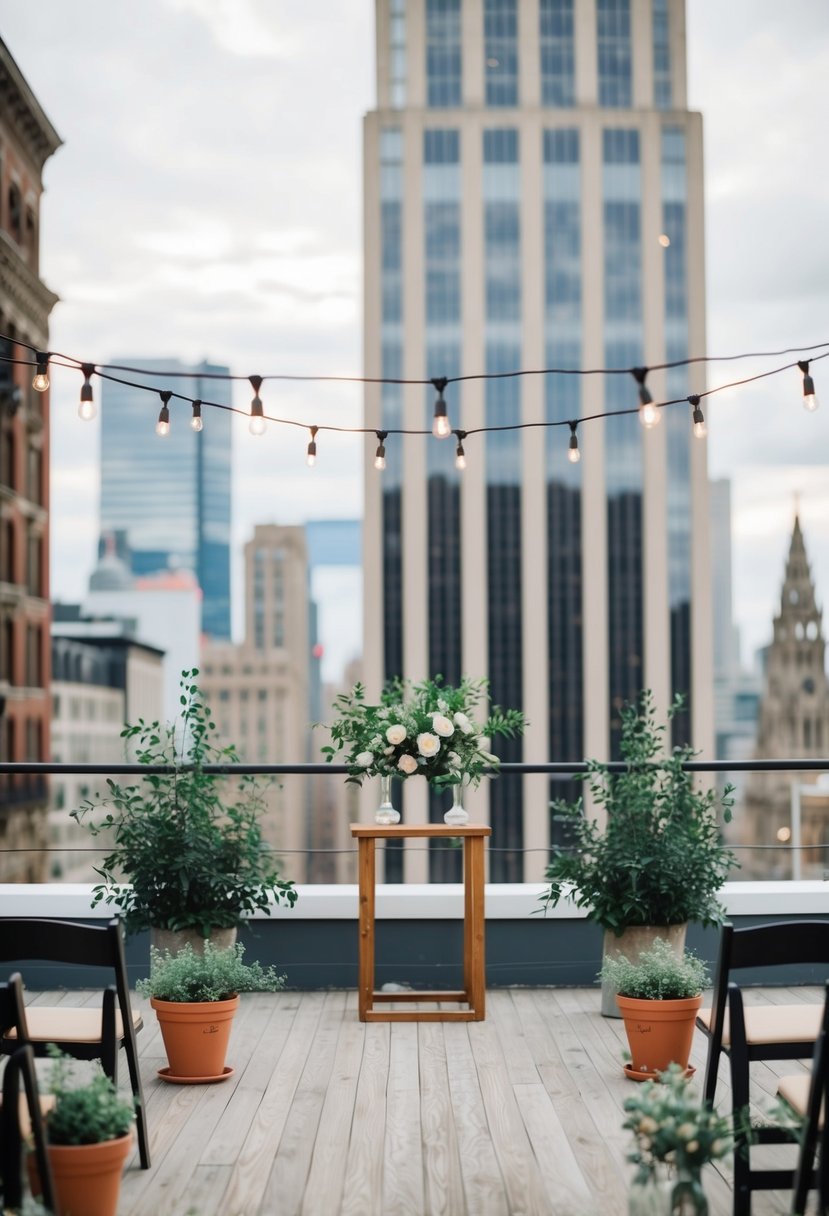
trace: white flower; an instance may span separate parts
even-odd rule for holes
[[[407,774],[411,774],[417,771],[417,761],[412,755],[404,754],[399,758],[397,768]]]
[[[497,756],[482,749],[479,749],[479,754],[486,763],[493,765],[499,765],[500,762]]]
[[[677,1134],[682,1138],[686,1140],[694,1139],[695,1133],[695,1127],[693,1123],[687,1122],[678,1127]]]
[[[377,715],[378,719],[388,719],[390,711],[386,708],[382,708],[377,711]]]
[[[455,752],[450,752],[447,757],[449,765],[454,768],[460,768],[461,764],[460,756]]]
[[[450,737],[454,732],[454,727],[452,722],[444,715],[437,713],[432,713],[432,726],[436,734],[442,737]]]
[[[418,750],[422,756],[429,758],[437,755],[440,749],[440,741],[437,736],[429,732],[423,732],[417,736],[417,744]]]
[[[394,751],[394,748],[390,746],[383,750],[383,754],[387,756],[392,755]]]
[[[686,1151],[691,1154],[697,1152],[700,1146],[698,1140],[692,1140],[687,1143],[686,1147]]]
[[[370,751],[363,751],[356,756],[355,761],[355,766],[362,768],[367,768],[374,762],[374,754]]]
[[[386,738],[390,744],[394,746],[398,745],[404,741],[407,736],[406,728],[399,724],[392,724],[386,731]]]
[[[383,741],[379,735],[372,738],[369,744],[370,748],[376,751],[382,747]]]
[[[467,735],[473,733],[473,728],[472,724],[467,716],[461,712],[456,712],[453,719],[455,723],[463,733]]]

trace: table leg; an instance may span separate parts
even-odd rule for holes
[[[365,1021],[367,1012],[373,1008],[373,1000],[375,964],[375,839],[370,838],[360,838],[358,855],[359,877],[359,982],[358,997],[359,1019]]]
[[[469,948],[469,981],[470,1007],[474,1010],[475,1020],[483,1020],[485,1016],[485,967],[484,842],[482,837],[471,837],[466,841],[469,852],[469,873],[465,873],[466,903],[465,909]]]

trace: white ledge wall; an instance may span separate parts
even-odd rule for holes
[[[720,895],[729,917],[755,915],[783,917],[796,915],[829,916],[829,883],[818,880],[797,882],[779,881],[726,883]],[[91,906],[91,884],[0,884],[0,916],[34,916],[69,919],[109,918],[114,913],[109,905]],[[462,885],[458,884],[377,885],[376,914],[379,919],[463,919]],[[358,889],[356,885],[317,885],[298,885],[298,900],[294,909],[276,906],[270,918],[258,912],[255,919],[356,920],[358,916]],[[545,884],[489,884],[485,890],[485,913],[488,920],[518,920],[545,915],[539,899]],[[586,919],[586,913],[568,901],[546,912],[547,919]]]

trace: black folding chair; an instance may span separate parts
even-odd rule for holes
[[[829,1150],[829,1135],[826,1114],[829,1095],[829,984],[827,984],[821,1031],[815,1046],[810,1074],[803,1073],[779,1078],[778,1094],[803,1120],[799,1158],[795,1174],[792,1210],[793,1216],[804,1216],[809,1189],[818,1190],[818,1211],[823,1216],[829,1214],[829,1162],[826,1157]]]
[[[727,989],[737,973],[750,968],[762,968],[764,979],[769,969],[794,964],[820,965],[820,973],[812,982],[824,983],[829,975],[829,920],[801,920],[737,929],[730,923],[723,924],[711,1008],[701,1010],[696,1024],[709,1038],[703,1097],[710,1103],[714,1101],[720,1054],[731,1052],[731,1038],[727,1015]],[[809,1058],[820,1029],[822,1012],[819,1005],[778,1005],[765,1004],[744,1007],[747,1061]]]
[[[2,1104],[0,1108],[0,1175],[2,1179],[3,1209],[16,1209],[21,1205],[23,1197],[23,1178],[22,1159],[24,1142],[30,1137],[33,1142],[41,1188],[41,1200],[50,1210],[54,1205],[54,1190],[50,1165],[46,1149],[46,1138],[32,1046],[19,1045],[6,1062],[2,1085]],[[0,1023],[19,1026],[23,1010],[22,983],[20,974],[13,974],[7,983],[0,983]],[[20,1091],[21,1080],[23,1084],[23,1102]]]
[[[99,1059],[106,1074],[117,1084],[117,1064],[119,1047],[125,1050],[132,1092],[136,1103],[136,1121],[141,1167],[150,1167],[149,1141],[135,1034],[144,1025],[141,1016],[131,1010],[122,932],[117,919],[101,925],[34,918],[1,918],[0,923],[0,961],[50,961],[86,968],[105,968],[111,972],[114,982],[104,989],[101,1009],[30,1005],[24,1010],[24,1027],[0,1027],[0,1051],[11,1054],[24,1038],[39,1056],[45,1055],[47,1043],[54,1043],[63,1052],[77,1059]]]

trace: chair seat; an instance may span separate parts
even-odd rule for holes
[[[92,1044],[100,1042],[102,1033],[102,1012],[100,1008],[54,1007],[29,1005],[25,1008],[28,1037],[31,1042],[68,1042]],[[123,1024],[120,1012],[116,1011],[115,1019],[116,1037],[119,1041],[123,1037]],[[137,1032],[144,1024],[140,1013],[132,1012],[133,1027]],[[4,1032],[4,1037],[9,1040],[17,1039],[17,1028],[10,1028]]]
[[[31,1133],[31,1125],[28,1104],[25,1094],[21,1094],[19,1101],[19,1124],[22,1137],[27,1140]],[[46,1117],[55,1105],[56,1101],[54,1094],[39,1094],[39,1103],[42,1116]]]
[[[755,1046],[782,1043],[794,1043],[813,1044],[820,1033],[823,1005],[777,1005],[745,1006],[744,1011],[747,1044]],[[712,1008],[703,1008],[697,1016],[697,1025],[710,1032]],[[730,1045],[728,1013],[726,1013],[723,1029],[722,1044],[726,1048]]]
[[[809,1100],[811,1077],[807,1072],[801,1074],[785,1076],[779,1079],[777,1092],[798,1115],[805,1117],[807,1113]],[[819,1128],[823,1128],[823,1109],[822,1107],[819,1119]]]

